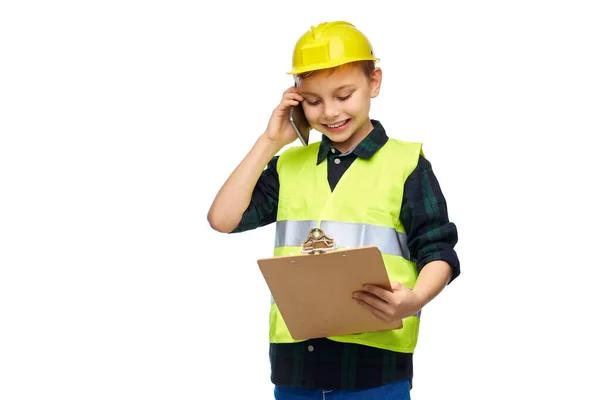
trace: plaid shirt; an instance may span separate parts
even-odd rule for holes
[[[412,382],[413,372],[412,354],[389,351],[356,344],[334,342],[324,338],[289,344],[270,344],[271,380],[276,385],[326,389],[363,389],[387,384],[405,378]],[[414,172],[406,179],[400,219],[406,231],[410,253],[416,260],[417,272],[433,260],[445,260],[452,268],[451,282],[460,274],[460,265],[454,247],[457,242],[457,228],[448,219],[446,202],[429,161],[421,156]],[[278,204],[279,182],[276,167],[278,156],[274,156],[262,173],[254,189],[251,201],[238,226],[232,233],[246,231],[276,222]],[[317,164],[327,160],[329,185],[332,191],[343,174],[357,157],[369,159],[387,142],[388,137],[382,125],[377,120],[372,120],[374,128],[367,137],[353,149],[343,154],[333,147],[329,139],[323,135],[318,154]],[[333,160],[337,158],[341,161],[337,165]]]

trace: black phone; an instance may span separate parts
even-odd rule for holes
[[[293,106],[290,111],[290,123],[297,135],[299,139],[304,146],[307,146],[309,141],[309,135],[311,128],[305,115],[301,104],[297,105],[298,106]]]

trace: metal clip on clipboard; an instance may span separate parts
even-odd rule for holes
[[[318,228],[314,228],[310,230],[310,231],[306,240],[302,242],[301,250],[302,254],[320,254],[333,251],[335,250],[335,244],[334,239],[326,235],[322,229]]]

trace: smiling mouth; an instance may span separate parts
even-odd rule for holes
[[[348,124],[350,120],[351,119],[346,119],[346,120],[332,124],[322,124],[326,127],[330,129],[336,129],[344,126]]]

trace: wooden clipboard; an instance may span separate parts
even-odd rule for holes
[[[335,249],[334,240],[326,236],[322,230],[314,228],[302,245],[302,254],[261,259],[257,261],[260,269],[293,339],[297,340],[354,334],[402,328],[402,322],[386,323],[378,318],[365,308],[355,302],[352,296],[355,291],[362,290],[364,284],[373,284],[391,291],[391,285],[380,250],[376,246],[372,246],[349,249]]]

